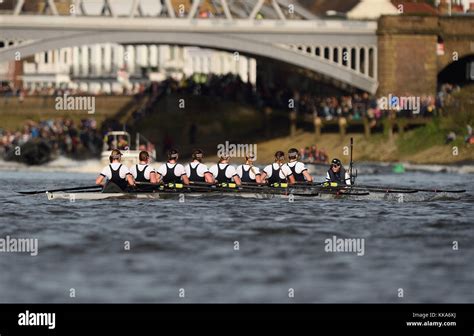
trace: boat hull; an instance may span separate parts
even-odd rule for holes
[[[171,199],[184,200],[188,198],[239,198],[262,199],[283,199],[287,200],[296,199],[305,199],[310,198],[329,199],[350,197],[347,195],[340,195],[325,193],[301,194],[260,193],[258,192],[185,192],[181,193],[177,192],[159,192],[149,193],[145,192],[141,193],[112,193],[90,192],[71,193],[57,192],[49,192],[46,193],[48,200],[67,200],[71,201],[80,200],[95,200],[118,199],[154,199],[158,200],[163,199]],[[357,196],[349,196],[353,198]]]

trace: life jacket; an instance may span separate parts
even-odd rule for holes
[[[121,178],[120,175],[120,170],[122,166],[122,164],[120,164],[117,170],[113,170],[112,165],[109,165],[109,167],[111,171],[111,179],[108,181],[117,185],[120,189],[124,190],[128,187],[128,183],[126,177],[125,178]]]
[[[232,178],[228,178],[226,175],[227,168],[229,167],[229,164],[225,164],[227,165],[222,169],[220,168],[220,164],[217,164],[218,173],[215,179],[220,183],[228,183],[232,182]]]
[[[291,170],[296,182],[305,182],[306,180],[302,172],[300,173],[296,173],[296,167],[297,161],[295,161],[293,166],[289,166],[291,165],[288,163],[287,164],[288,166]]]
[[[166,163],[166,169],[167,169],[166,173],[162,178],[162,179],[165,184],[172,183],[180,183],[181,181],[181,176],[176,176],[174,172],[176,166],[176,162],[171,168],[168,166],[168,163]]]
[[[256,178],[251,178],[250,175],[250,170],[253,168],[251,167],[248,168],[250,169],[246,170],[244,168],[245,165],[242,165],[242,174],[241,181],[244,182],[255,182],[256,180]]]
[[[338,173],[334,173],[331,168],[328,171],[328,172],[330,178],[330,182],[335,182],[339,184],[346,184],[346,180],[345,179],[346,173],[345,169],[341,166],[341,168],[339,172]]]
[[[190,173],[189,180],[195,182],[205,182],[205,178],[203,175],[202,177],[198,175],[197,170],[197,169],[200,164],[199,162],[193,169],[191,162],[189,165],[190,171]]]
[[[139,166],[137,163],[136,168],[137,175],[135,179],[138,182],[149,182],[150,180],[145,178],[145,172],[148,166],[149,165],[145,165],[145,166],[142,171],[139,170]]]
[[[280,178],[281,165],[278,166],[278,170],[274,168],[274,164],[271,165],[272,169],[272,173],[271,176],[267,179],[269,184],[279,183],[283,183],[286,182],[286,178]]]

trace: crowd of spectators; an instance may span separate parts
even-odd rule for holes
[[[179,81],[169,78],[161,82],[153,82],[145,88],[139,86],[132,90],[126,90],[120,94],[140,96],[145,94],[151,96],[146,105],[139,108],[134,114],[134,118],[138,119],[151,112],[157,100],[172,93],[208,96],[251,104],[259,109],[270,108],[277,110],[286,110],[291,109],[302,115],[307,114],[316,115],[326,120],[330,120],[340,117],[344,117],[350,120],[360,120],[365,117],[371,120],[378,120],[394,112],[382,108],[381,97],[377,97],[366,92],[358,92],[350,94],[330,95],[316,94],[308,90],[290,90],[284,84],[271,86],[258,82],[255,87],[249,83],[243,82],[239,76],[233,74],[219,75],[195,74]],[[428,117],[437,115],[437,111],[452,100],[452,93],[460,89],[456,86],[451,84],[443,84],[436,96],[421,96],[419,113],[408,110],[403,110],[396,111],[396,115],[406,117]],[[31,90],[15,90],[8,87],[0,87],[0,95],[6,98],[15,96],[22,100],[25,95],[51,95],[55,96],[85,94],[77,90],[56,88],[47,88]],[[417,97],[406,93],[406,97]]]
[[[408,117],[431,117],[437,115],[439,109],[451,99],[452,92],[457,88],[448,84],[442,86],[440,91],[436,97],[428,96],[419,97],[419,111],[405,110],[394,111],[382,109],[381,99],[366,92],[336,95],[320,95],[307,91],[291,90],[283,86],[279,87],[269,87],[259,82],[255,88],[249,83],[243,82],[240,77],[232,74],[222,75],[213,75],[195,74],[179,81],[170,78],[162,82],[150,84],[143,93],[151,96],[147,103],[134,113],[134,119],[140,119],[152,111],[156,102],[164,96],[172,93],[214,97],[219,99],[237,101],[252,105],[261,110],[265,108],[284,111],[289,109],[296,111],[298,115],[316,115],[325,120],[330,120],[342,117],[352,120],[360,120],[365,117],[373,121],[377,121],[389,115]],[[412,97],[408,93],[405,97]]]
[[[133,92],[137,102],[144,96],[149,97],[143,105],[137,104],[138,108],[132,115],[135,121],[139,120],[153,112],[157,102],[165,96],[173,93],[200,96],[206,96],[229,101],[235,101],[252,105],[261,110],[267,109],[284,110],[290,109],[296,111],[298,115],[310,114],[328,120],[344,117],[350,120],[359,120],[365,117],[372,121],[372,126],[393,111],[384,110],[380,108],[380,99],[365,92],[341,95],[333,95],[325,96],[302,90],[290,90],[283,83],[279,86],[268,86],[260,82],[255,86],[249,83],[242,81],[240,77],[232,74],[216,75],[195,74],[179,81],[169,78],[161,82],[153,82],[145,88],[141,87],[137,92]],[[6,152],[13,146],[21,145],[32,139],[43,139],[50,143],[53,149],[61,154],[70,155],[86,152],[93,155],[99,153],[102,147],[102,135],[97,129],[96,121],[92,119],[85,119],[76,125],[71,119],[63,118],[52,120],[44,120],[40,122],[27,121],[21,131],[0,130],[0,150]],[[460,88],[450,84],[443,84],[436,97],[425,96],[420,98],[420,111],[416,115],[411,111],[396,111],[396,115],[413,117],[418,116],[436,116],[437,110],[452,100],[452,94]],[[75,90],[46,88],[36,92],[30,92],[27,94],[49,95],[78,94]],[[326,157],[324,152],[317,150],[314,146],[305,151],[305,156],[310,160],[325,162]],[[9,87],[0,87],[0,95],[7,97],[15,96],[22,100],[26,91],[22,90],[13,90]],[[128,91],[124,94],[133,94]]]
[[[312,146],[305,147],[300,149],[300,160],[306,163],[328,163],[328,155],[324,149],[318,149],[316,145],[312,145]]]
[[[17,146],[21,146],[32,140],[43,140],[50,146],[52,151],[59,154],[76,157],[100,154],[102,147],[102,140],[100,132],[97,129],[97,122],[93,119],[84,119],[77,123],[70,119],[66,118],[58,118],[36,122],[31,120],[27,120],[20,131],[11,131],[0,129],[0,152],[6,154],[13,150]]]
[[[70,96],[75,95],[90,95],[90,93],[79,89],[67,88],[45,87],[39,87],[32,89],[28,89],[14,88],[9,85],[0,86],[0,97],[3,97],[4,102],[8,102],[8,98],[18,98],[19,101],[23,101],[26,96],[61,96],[66,95]],[[107,92],[100,91],[94,95],[113,95],[117,96],[130,95],[134,95],[138,93],[143,85],[135,85],[126,89],[125,87],[119,92],[115,91]]]

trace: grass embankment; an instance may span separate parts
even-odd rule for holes
[[[362,134],[349,134],[342,138],[339,134],[323,133],[321,137],[316,139],[314,133],[300,132],[293,137],[283,137],[258,143],[258,157],[261,162],[271,161],[276,150],[287,150],[292,147],[300,148],[314,144],[327,152],[330,157],[337,157],[347,163],[350,157],[344,154],[344,147],[349,145],[351,136],[355,140],[354,157],[355,161],[375,161],[394,162],[401,161],[422,164],[451,164],[465,162],[474,163],[474,146],[465,143],[464,138],[467,133],[467,125],[474,126],[474,86],[470,86],[453,95],[453,98],[444,111],[444,117],[435,119],[425,126],[406,131],[403,136],[395,134],[390,138],[381,134],[373,134],[368,140]],[[455,132],[457,136],[456,140],[445,145],[446,136],[451,130]]]
[[[95,114],[90,114],[86,111],[74,111],[56,110],[55,107],[56,106],[55,97],[51,96],[39,97],[25,97],[24,101],[20,102],[17,97],[4,98],[0,99],[0,128],[8,130],[21,130],[26,120],[38,121],[48,119],[61,118],[65,117],[70,118],[76,122],[80,121],[81,119],[92,118],[96,119],[99,124],[107,118],[113,116],[127,105],[133,98],[129,96],[96,96],[95,103]]]
[[[434,144],[430,141],[424,142],[426,132],[419,130],[406,131],[403,141],[396,133],[391,140],[381,134],[376,134],[367,139],[361,134],[347,134],[344,138],[337,134],[322,134],[321,138],[316,139],[313,133],[305,132],[299,132],[293,138],[289,137],[278,138],[258,143],[258,160],[260,163],[271,162],[275,151],[280,150],[287,151],[290,147],[300,148],[314,144],[327,152],[330,158],[336,157],[341,159],[346,165],[349,161],[349,155],[345,155],[344,147],[350,145],[350,137],[354,137],[354,161],[360,161],[389,162],[409,162],[421,164],[452,164],[462,162],[474,162],[474,146],[461,143],[458,147],[459,154],[456,156],[452,154],[452,150],[453,144],[445,145],[443,141]],[[399,144],[406,142],[414,141],[410,146],[405,145],[403,153]],[[437,135],[434,133],[433,137],[436,142]],[[440,138],[444,139],[444,135]]]
[[[397,142],[400,159],[420,163],[452,163],[466,161],[474,161],[474,146],[465,143],[465,137],[467,134],[467,125],[474,126],[474,85],[471,85],[454,94],[451,100],[444,109],[444,117],[435,119],[424,127],[419,128],[407,133],[403,138],[399,138]],[[446,137],[449,132],[455,132],[457,139],[446,145]]]

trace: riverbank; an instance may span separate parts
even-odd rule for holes
[[[108,118],[112,118],[120,114],[127,115],[136,108],[135,101],[132,96],[94,96],[94,113],[89,114],[87,110],[59,109],[56,108],[56,96],[31,96],[20,100],[16,97],[3,97],[0,101],[0,128],[11,131],[22,130],[27,120],[37,121],[50,119],[63,118],[67,118],[72,120],[77,123],[82,119],[94,118],[100,126],[103,121]],[[120,121],[120,118],[116,118]]]
[[[324,134],[316,139],[314,133],[306,132],[299,132],[293,137],[287,136],[264,141],[257,144],[259,161],[264,162],[271,161],[276,150],[281,150],[286,151],[293,146],[298,149],[315,144],[321,149],[327,152],[330,158],[334,157],[338,157],[345,163],[349,163],[349,156],[348,152],[344,147],[350,145],[350,138],[353,137],[354,141],[354,160],[361,162],[405,162],[415,164],[434,164],[449,165],[474,164],[474,146],[462,143],[460,144],[456,143],[457,151],[453,149],[453,145],[446,145],[437,143],[427,148],[420,146],[420,149],[412,148],[406,150],[403,144],[406,139],[418,138],[414,131],[409,131],[404,136],[403,140],[396,134],[390,139],[381,134],[376,134],[367,139],[361,134],[347,134],[344,138],[337,134]]]

